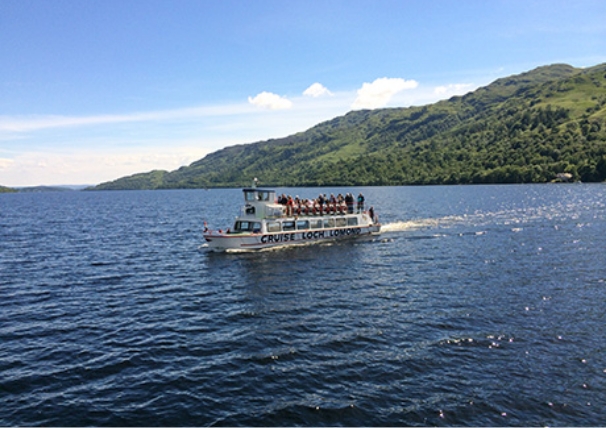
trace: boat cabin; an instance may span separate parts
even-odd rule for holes
[[[259,219],[280,217],[284,215],[285,210],[284,206],[280,205],[275,202],[276,198],[275,190],[260,189],[258,188],[243,188],[245,204],[242,210],[240,218],[251,218]]]

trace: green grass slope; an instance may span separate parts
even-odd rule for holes
[[[606,181],[606,64],[586,69],[578,69],[562,64],[555,64],[498,80],[467,95],[420,107],[354,111],[285,138],[228,147],[208,155],[202,159],[172,172],[156,171],[124,178],[97,186],[96,189],[138,189],[218,187],[236,187],[249,184],[254,176],[265,185],[297,186],[501,183],[546,182],[553,180],[558,173],[569,172],[576,181]]]

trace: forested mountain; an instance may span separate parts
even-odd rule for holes
[[[246,185],[256,176],[263,185],[298,186],[498,183],[550,182],[560,173],[569,173],[575,181],[606,181],[606,64],[579,70],[563,63],[535,69],[529,72],[497,80],[491,84],[468,94],[422,107],[396,108],[356,111],[320,124],[306,131],[284,138],[228,147],[208,155],[202,159],[172,172],[161,171],[139,174],[99,185],[94,189],[147,189],[168,188],[235,187]]]

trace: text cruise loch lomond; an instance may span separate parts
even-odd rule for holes
[[[281,197],[277,200],[275,190],[259,189],[254,182],[252,187],[243,189],[245,203],[236,219],[232,229],[222,230],[211,230],[205,226],[203,235],[210,249],[214,251],[256,250],[277,247],[303,245],[331,240],[354,238],[380,234],[381,226],[372,206],[368,211],[364,211],[364,202],[361,193],[356,203],[353,196],[325,198],[321,196],[314,200],[303,200]]]

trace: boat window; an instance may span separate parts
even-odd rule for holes
[[[347,224],[347,220],[345,218],[341,217],[337,218],[336,219],[336,227],[345,227]]]
[[[248,229],[248,226],[249,222],[244,221],[236,221],[236,222],[234,226],[234,232],[241,232]]]
[[[234,232],[253,232],[257,233],[261,231],[261,223],[257,222],[241,221],[236,221],[235,225],[234,226]]]
[[[283,231],[294,230],[295,230],[295,222],[293,221],[285,221],[282,223],[282,227]]]
[[[347,225],[350,226],[357,226],[358,224],[358,218],[356,217],[349,217],[347,220]]]
[[[245,200],[248,201],[255,201],[256,199],[256,193],[258,192],[252,191],[246,191],[245,194]]]
[[[268,222],[267,225],[267,231],[270,232],[280,232],[281,230],[280,223],[278,222]]]
[[[320,219],[312,219],[314,220],[310,220],[310,225],[311,229],[321,229],[322,227],[322,220]]]
[[[265,216],[268,217],[281,217],[285,208],[286,207],[279,206],[281,207],[274,207],[266,206],[265,209]]]
[[[261,201],[269,201],[270,193],[271,192],[259,192],[258,199]]]
[[[309,229],[309,221],[305,220],[298,220],[296,224],[296,226],[298,230],[305,229]]]
[[[328,218],[323,220],[324,228],[333,228],[335,225],[334,219],[330,218]]]

